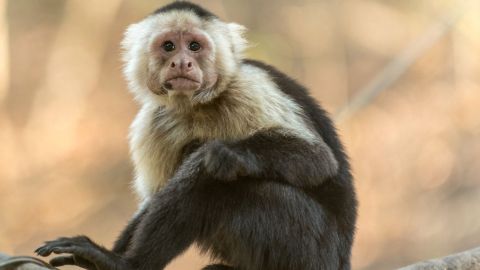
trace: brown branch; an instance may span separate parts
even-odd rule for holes
[[[34,257],[26,256],[19,256],[11,257],[4,254],[0,252],[0,270],[49,270],[56,269],[51,266],[45,262],[41,260]]]

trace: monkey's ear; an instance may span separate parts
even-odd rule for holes
[[[142,27],[141,22],[139,23],[131,24],[127,29],[124,34],[124,35],[123,39],[121,43],[122,49],[126,52],[130,51],[134,45],[142,35]]]
[[[229,31],[233,49],[234,51],[234,55],[242,55],[244,51],[248,46],[248,43],[244,36],[244,35],[247,30],[248,29],[244,26],[236,23],[228,23],[227,26]]]
[[[124,61],[128,61],[132,53],[137,49],[145,49],[145,45],[148,41],[146,40],[148,35],[149,25],[146,20],[141,22],[132,24],[128,27],[123,36],[123,40],[122,40],[121,44],[123,51],[123,56]]]

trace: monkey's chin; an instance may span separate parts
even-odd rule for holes
[[[170,97],[181,96],[192,97],[196,91],[197,90],[185,90],[179,89],[181,90],[169,90],[167,91],[167,95]]]

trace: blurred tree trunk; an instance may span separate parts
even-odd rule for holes
[[[4,96],[5,104],[5,111],[14,128],[22,129],[27,122],[32,112],[31,109],[36,96],[40,90],[38,86],[44,84],[46,69],[46,63],[51,53],[52,45],[58,30],[58,26],[63,19],[65,1],[59,0],[43,0],[39,1],[25,0],[0,0],[0,3],[4,2],[5,12],[5,30],[8,35],[1,42],[7,42],[8,46],[8,59],[10,59],[8,66],[8,89]]]
[[[0,0],[0,102],[2,102],[7,93],[9,82],[9,62],[8,41],[9,43],[8,35],[8,31],[6,15],[6,4],[7,6],[6,0]]]

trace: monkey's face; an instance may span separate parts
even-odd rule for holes
[[[142,103],[154,103],[173,107],[185,105],[189,106],[210,102],[228,87],[229,83],[236,75],[242,59],[242,53],[247,43],[242,35],[245,29],[243,26],[233,23],[226,23],[214,18],[201,18],[189,11],[171,11],[152,15],[129,27],[122,43],[124,50],[124,72],[129,83],[129,88]]]
[[[192,29],[174,31],[174,30],[163,32],[156,36],[151,44],[147,86],[154,93],[158,95],[168,94],[169,95],[193,95],[196,91],[200,91],[212,88],[216,82],[218,77],[215,67],[215,62],[214,45],[208,35],[199,29],[191,28]]]

